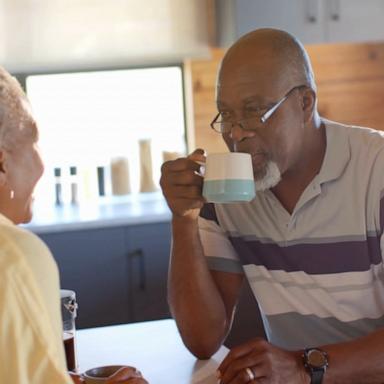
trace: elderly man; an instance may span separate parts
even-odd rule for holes
[[[230,150],[251,153],[257,193],[252,203],[206,204],[201,194],[202,181],[198,163],[205,159],[203,150],[197,150],[188,157],[165,163],[162,168],[161,186],[172,213],[173,242],[169,276],[169,303],[185,344],[197,357],[206,358],[212,355],[224,341],[229,331],[243,279],[247,278],[260,307],[268,340],[254,339],[233,349],[219,367],[220,383],[384,383],[384,280],[381,241],[384,224],[384,207],[381,199],[384,191],[384,138],[378,131],[338,124],[321,118],[316,109],[316,88],[309,59],[302,45],[291,35],[279,30],[261,29],[245,35],[228,50],[220,67],[217,84],[217,106],[219,112],[211,126],[219,132]]]

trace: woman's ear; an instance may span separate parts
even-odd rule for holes
[[[304,122],[306,123],[310,120],[312,119],[314,113],[316,108],[317,98],[316,94],[314,90],[308,87],[304,90],[302,98],[302,106],[304,114]]]
[[[5,160],[5,153],[3,149],[0,149],[0,187],[3,187],[7,182],[7,176]]]

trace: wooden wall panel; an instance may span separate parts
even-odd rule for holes
[[[384,116],[382,112],[384,105],[384,43],[373,43],[371,44],[330,44],[306,46],[312,62],[318,89],[318,105],[321,115],[330,119],[350,124],[361,125],[384,130]],[[217,70],[225,51],[218,49],[214,49],[210,60],[191,61],[189,67],[191,72],[193,109],[193,126],[195,142],[195,147],[201,147],[210,152],[217,152],[227,150],[220,136],[210,129],[209,124],[217,112],[215,104],[215,85]]]

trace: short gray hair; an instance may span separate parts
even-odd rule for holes
[[[15,113],[19,107],[20,103],[20,99],[26,99],[26,96],[20,84],[15,77],[11,76],[5,69],[0,66],[0,146],[4,146],[6,142],[9,135],[12,135],[12,117]]]

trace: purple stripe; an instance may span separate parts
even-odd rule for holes
[[[383,234],[384,230],[384,198],[383,196],[380,200],[380,224],[381,234]]]
[[[379,237],[369,237],[364,241],[343,241],[331,243],[313,244],[298,244],[290,246],[282,247],[276,244],[264,244],[259,241],[251,241],[245,240],[239,237],[229,237],[239,256],[240,260],[243,265],[256,264],[254,265],[264,266],[269,270],[283,270],[288,272],[303,271],[309,274],[327,274],[344,272],[363,271],[369,270],[372,264],[381,264],[382,260]]]
[[[205,219],[209,220],[214,221],[219,225],[216,213],[214,204],[212,203],[205,203],[203,207],[200,212],[200,216]]]

